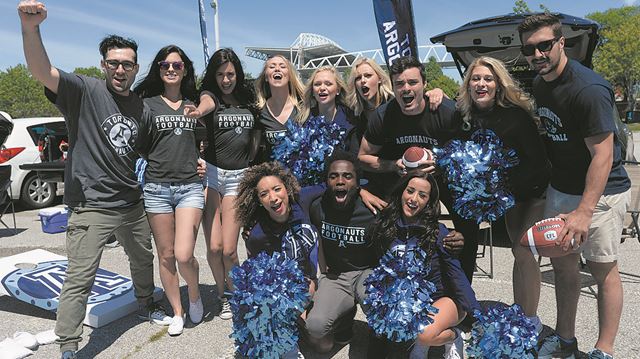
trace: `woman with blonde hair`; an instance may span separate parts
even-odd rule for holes
[[[287,131],[286,125],[289,120],[299,120],[299,114],[302,109],[302,96],[304,88],[297,72],[289,60],[280,55],[276,55],[266,61],[262,70],[255,82],[256,98],[256,106],[260,111],[259,120],[260,126],[264,133],[265,147],[262,159],[269,160],[272,148],[277,142],[279,134]]]
[[[514,293],[514,301],[523,307],[524,313],[533,320],[538,330],[542,330],[542,324],[536,314],[538,304],[540,287],[540,271],[537,263],[530,251],[519,245],[519,239],[526,230],[542,217],[544,206],[543,196],[550,177],[550,167],[543,142],[539,134],[536,120],[533,113],[534,105],[528,94],[523,91],[509,73],[502,62],[490,57],[480,57],[470,64],[466,72],[457,102],[456,114],[461,122],[460,137],[467,139],[478,129],[491,129],[502,141],[505,147],[515,150],[519,161],[518,165],[508,170],[507,183],[515,197],[516,205],[506,212],[505,219],[508,234],[513,243],[512,250],[515,258],[513,271]],[[466,243],[462,254],[473,252],[466,250],[467,244],[474,245],[477,251],[477,242]],[[475,250],[473,256],[475,261]]]

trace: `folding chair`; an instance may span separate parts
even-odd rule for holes
[[[624,167],[631,181],[631,201],[625,217],[623,231],[621,237],[621,244],[628,238],[636,238],[640,243],[640,228],[639,224],[640,210],[640,162],[628,161],[624,161]]]
[[[0,222],[8,229],[12,228],[1,218],[7,213],[10,207],[10,211],[13,217],[13,226],[15,234],[17,234],[17,229],[15,215],[15,210],[14,205],[12,200],[11,179],[11,165],[0,166]]]
[[[489,271],[486,271],[476,264],[476,270],[483,275],[485,275],[491,279],[493,279],[494,273],[493,250],[493,245],[492,224],[489,222],[482,222],[479,226],[479,232],[478,237],[482,236],[482,249],[478,251],[476,257],[479,258],[485,258],[486,254],[487,243],[489,247]],[[447,208],[441,202],[441,216],[439,222],[443,224],[448,228],[454,228],[454,226]],[[478,243],[480,243],[480,238],[478,238]]]

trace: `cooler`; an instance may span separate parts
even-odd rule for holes
[[[39,215],[41,222],[42,231],[46,233],[58,233],[66,231],[68,220],[68,213],[66,208],[46,208],[39,211]]]

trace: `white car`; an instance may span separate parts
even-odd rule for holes
[[[41,181],[35,171],[26,171],[19,168],[21,164],[41,163],[39,141],[43,134],[54,133],[62,131],[66,134],[66,125],[62,117],[48,117],[44,118],[21,118],[13,119],[14,128],[5,143],[0,149],[0,165],[12,165],[11,180],[11,193],[12,199],[17,200],[29,208],[41,208],[50,206],[54,201],[57,194],[57,183]],[[7,118],[7,114],[0,111],[0,116]]]

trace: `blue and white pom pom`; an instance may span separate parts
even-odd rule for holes
[[[433,149],[438,158],[437,165],[444,169],[452,193],[454,210],[462,217],[466,219],[472,219],[479,223],[483,221],[494,221],[503,216],[506,211],[515,204],[515,200],[507,185],[506,178],[508,169],[517,165],[519,161],[514,150],[504,148],[501,139],[491,130],[481,129],[473,134],[470,141],[451,140],[443,149]]]
[[[287,121],[287,131],[279,134],[278,144],[273,148],[272,155],[272,159],[279,161],[286,167],[290,169],[302,186],[306,186],[318,184],[322,181],[321,176],[324,166],[324,159],[331,155],[335,147],[341,143],[345,136],[345,130],[340,128],[340,126],[334,122],[326,122],[323,116],[309,118],[303,125],[299,125],[293,121]]]
[[[295,260],[288,259],[279,251],[270,256],[265,253],[260,253],[257,257],[246,260],[241,266],[237,266],[232,269],[231,274],[235,289],[229,303],[233,314],[233,331],[230,337],[235,339],[236,350],[245,357],[252,358],[270,358],[277,359],[283,354],[293,349],[297,342],[299,334],[296,324],[297,319],[304,309],[309,300],[308,285]]]
[[[390,250],[381,258],[379,266],[374,269],[365,282],[367,296],[363,302],[370,308],[365,314],[370,327],[375,331],[376,335],[385,337],[394,342],[400,342],[414,340],[433,320],[431,316],[439,311],[432,305],[433,301],[431,296],[436,290],[435,285],[426,279],[430,268],[425,268],[425,259],[427,255],[422,249],[417,248],[400,255],[394,255]]]
[[[499,306],[487,308],[484,313],[476,310],[474,314],[477,320],[472,326],[471,339],[466,351],[467,355],[471,358],[486,359],[513,359],[520,358],[533,359],[538,336],[535,326],[531,320],[525,316],[519,305],[515,304],[511,306]]]

